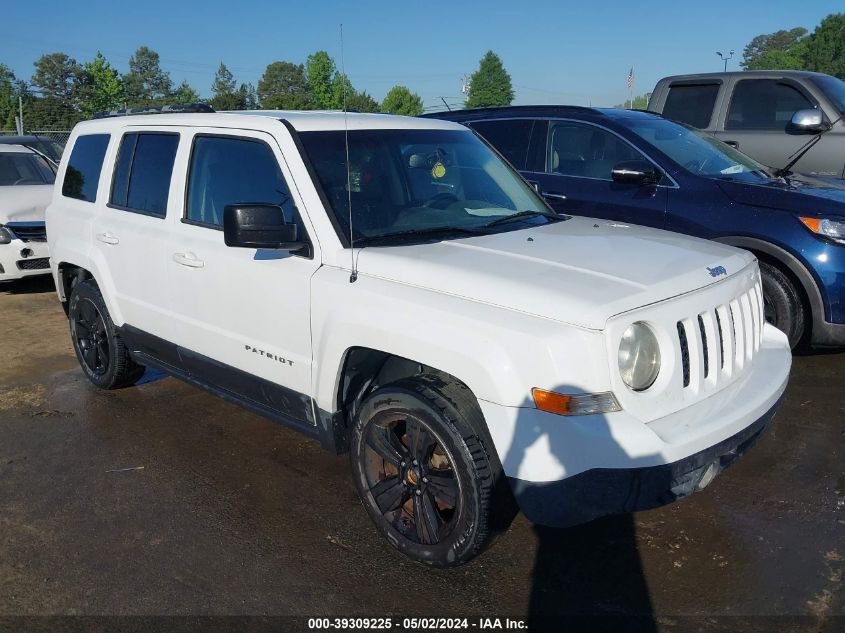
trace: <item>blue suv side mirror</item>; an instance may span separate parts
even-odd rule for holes
[[[650,162],[642,160],[631,160],[629,161],[623,161],[614,166],[611,173],[613,181],[617,183],[641,186],[652,186],[658,184],[663,175],[662,171]]]

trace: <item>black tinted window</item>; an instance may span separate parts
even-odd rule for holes
[[[194,143],[189,179],[186,216],[188,220],[212,226],[222,226],[224,209],[227,205],[249,203],[268,204],[281,206],[288,222],[299,224],[301,235],[303,230],[288,188],[272,150],[264,142],[241,138],[198,136]]]
[[[74,145],[67,167],[62,187],[62,195],[69,197],[92,202],[96,201],[96,193],[103,162],[110,137],[105,134],[79,136]]]
[[[179,139],[178,134],[160,133],[131,133],[125,135],[122,140],[115,170],[111,198],[112,204],[125,209],[162,217],[166,215],[168,196],[175,155]]]
[[[719,84],[702,84],[700,85],[675,85],[671,86],[662,112],[665,117],[683,122],[698,128],[706,128],[710,123],[720,86]]]
[[[616,135],[606,130],[590,125],[573,122],[561,122],[552,125],[547,172],[566,175],[611,180],[611,173],[614,166],[622,161],[644,159],[640,153]]]
[[[527,170],[530,140],[534,121],[524,119],[514,120],[484,121],[473,122],[469,125],[474,129],[492,145],[518,170]]]
[[[725,127],[729,129],[760,129],[785,130],[795,111],[815,107],[804,94],[792,85],[775,80],[762,79],[740,80],[734,90]]]

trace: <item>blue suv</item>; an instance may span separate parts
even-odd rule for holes
[[[786,333],[793,347],[802,342],[818,346],[845,346],[845,181],[806,177],[766,167],[705,133],[649,112],[562,106],[524,106],[445,112],[427,116],[461,122],[479,133],[533,184],[556,211],[660,228],[726,243],[755,252],[762,271],[766,319]]]

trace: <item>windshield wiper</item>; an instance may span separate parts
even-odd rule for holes
[[[481,230],[466,227],[444,226],[438,227],[412,229],[386,233],[378,235],[361,237],[354,240],[354,246],[370,246],[394,243],[403,241],[407,238],[412,238],[422,240],[444,238],[457,236],[482,235],[487,232]]]
[[[558,214],[546,211],[532,211],[523,211],[507,216],[501,217],[482,226],[488,228],[523,220],[533,217],[542,216],[557,220],[562,220],[566,218]]]

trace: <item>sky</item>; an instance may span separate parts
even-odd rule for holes
[[[441,96],[451,105],[461,104],[461,78],[474,72],[487,49],[498,53],[512,78],[516,104],[540,103],[611,106],[627,99],[626,79],[630,67],[634,67],[634,94],[649,93],[658,79],[670,74],[718,71],[724,67],[715,51],[737,51],[728,66],[736,71],[744,47],[755,35],[801,26],[811,30],[829,13],[845,10],[841,2],[823,1],[747,0],[696,2],[674,0],[626,2],[616,0],[507,2],[446,2],[439,0],[378,2],[365,0],[257,3],[246,0],[128,0],[39,0],[35,2],[8,2],[3,10],[0,59],[20,77],[29,80],[35,60],[46,52],[62,51],[81,62],[91,60],[99,49],[120,72],[126,72],[129,58],[138,46],[145,45],[160,53],[162,66],[178,85],[184,78],[203,96],[210,96],[214,72],[222,60],[239,81],[256,84],[268,64],[279,59],[303,64],[309,52],[327,50],[341,67],[340,27],[343,23],[344,66],[354,85],[380,100],[393,85],[402,84],[421,95],[427,109],[442,109]]]

